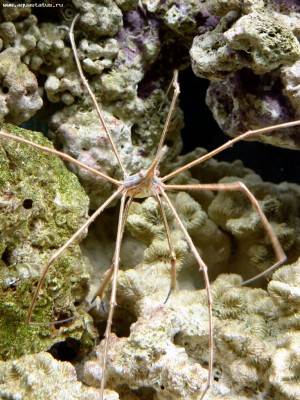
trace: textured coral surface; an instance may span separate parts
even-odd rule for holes
[[[0,266],[1,270],[0,282],[1,312],[0,322],[1,339],[0,352],[2,360],[47,348],[68,336],[78,340],[86,336],[87,346],[92,346],[93,330],[88,328],[91,320],[85,312],[81,321],[77,319],[70,324],[56,329],[52,327],[31,327],[24,324],[34,287],[48,259],[80,226],[87,214],[88,200],[78,181],[65,167],[60,159],[35,150],[28,146],[16,145],[13,141],[1,140],[0,198],[1,210],[0,246],[1,256]],[[76,313],[74,304],[80,305],[88,292],[88,275],[78,244],[74,244],[51,268],[35,310],[34,322],[54,321],[64,319]],[[40,134],[6,125],[6,130],[41,144],[51,146],[50,142]]]
[[[221,274],[212,285],[215,351],[214,366],[214,384],[209,398],[274,399],[299,399],[299,333],[294,310],[299,307],[299,261],[292,265],[281,268],[274,275],[268,286],[268,290],[232,287],[240,283],[240,277],[236,275]],[[160,284],[161,278],[157,279],[156,293],[150,291],[146,281],[134,271],[128,270],[120,276],[118,289],[121,294],[118,300],[119,308],[127,307],[127,313],[132,310],[138,321],[132,325],[128,338],[113,336],[111,349],[109,353],[108,382],[111,387],[121,393],[124,387],[128,386],[135,390],[144,388],[150,396],[151,389],[155,389],[157,399],[197,399],[206,381],[206,374],[208,331],[207,326],[203,322],[207,320],[206,291],[180,290],[172,294],[167,304],[162,305],[161,300],[165,295],[165,285]],[[103,349],[101,345],[96,350],[95,359],[85,362],[84,371],[84,382],[94,386],[99,386],[101,374],[101,361]],[[133,306],[132,292],[145,292]]]
[[[78,57],[126,170],[130,175],[147,168],[154,156],[170,107],[173,88],[168,92],[173,71],[191,65],[196,76],[210,80],[206,101],[219,125],[229,136],[237,136],[244,131],[299,118],[300,8],[296,0],[202,0],[68,0],[60,7],[35,7],[32,0],[24,0],[28,7],[0,7],[0,121],[2,129],[46,146],[52,146],[43,134],[15,127],[22,124],[44,133],[58,149],[86,164],[117,179],[123,176],[97,113],[78,73],[68,33],[73,17],[79,15],[74,31]],[[115,189],[112,184],[73,165],[68,165],[69,171],[58,158],[10,140],[0,138],[0,358],[0,397],[19,399],[99,399],[105,328],[111,290],[110,284],[102,301],[90,302],[112,262],[119,210],[113,203],[90,229],[66,250],[50,268],[33,313],[33,321],[47,323],[75,316],[74,320],[56,325],[25,325],[24,321],[40,275],[51,255],[70,238],[91,212],[101,205]],[[169,182],[175,184],[242,181],[255,194],[290,262],[269,277],[254,283],[255,288],[239,287],[242,281],[261,273],[275,262],[274,250],[256,211],[243,193],[203,191],[171,192],[170,198],[201,256],[207,265],[212,283],[214,342],[213,386],[206,398],[231,399],[298,399],[300,395],[299,368],[299,310],[300,188],[295,184],[284,182],[277,185],[264,181],[239,161],[231,163],[211,160],[177,176]],[[121,267],[117,287],[117,300],[107,363],[106,400],[199,399],[206,384],[209,353],[207,295],[199,268],[169,208],[164,206],[176,255],[177,285],[166,302],[170,286],[169,252],[159,208],[154,198],[135,199],[129,210],[121,253]],[[177,104],[165,140],[167,151],[159,167],[163,175],[205,154],[205,150],[198,149],[181,156],[183,115]],[[256,139],[278,146],[299,149],[299,126],[262,135]],[[51,5],[58,2],[45,0],[42,4]]]
[[[31,355],[25,356],[17,360],[4,363],[0,361],[0,389],[1,397],[27,400],[36,399],[64,399],[70,400],[78,398],[85,400],[99,400],[99,390],[87,387],[77,380],[75,368],[69,363],[57,361],[48,353],[42,352],[36,355]],[[12,381],[15,384],[11,385]]]

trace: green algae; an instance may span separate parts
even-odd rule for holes
[[[0,243],[1,255],[0,266],[1,270],[0,283],[0,357],[7,359],[31,352],[36,352],[49,347],[58,340],[64,340],[68,335],[79,340],[85,327],[79,317],[66,326],[54,328],[53,326],[29,326],[24,323],[40,274],[49,259],[70,237],[82,224],[87,215],[89,201],[75,176],[67,170],[62,161],[57,157],[9,139],[1,139],[0,162],[1,166],[0,175]],[[88,277],[79,246],[75,243],[71,245],[51,267],[44,283],[33,314],[32,321],[44,323],[64,319],[78,313],[75,307],[81,304],[88,291]],[[4,130],[45,146],[53,146],[39,133],[29,131],[4,124]]]

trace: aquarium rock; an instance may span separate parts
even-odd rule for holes
[[[299,7],[292,2],[281,3],[245,2],[235,1],[227,2],[211,1],[206,4],[208,10],[221,18],[219,24],[212,30],[195,37],[190,52],[193,70],[197,76],[206,78],[212,81],[208,90],[206,101],[221,129],[230,136],[235,137],[244,132],[299,119],[299,109],[295,92],[299,78],[297,68],[300,56],[299,34],[300,28]],[[299,149],[299,126],[294,128],[275,130],[268,134],[257,135],[255,139],[278,146],[295,149]]]
[[[19,53],[15,48],[8,48],[0,53],[0,80],[2,89],[0,95],[0,113],[2,117],[5,117],[6,121],[16,124],[20,124],[30,118],[42,107],[43,103],[42,99],[39,94],[37,81],[34,75],[21,60]]]
[[[1,334],[0,353],[2,359],[11,359],[21,355],[48,349],[56,342],[61,342],[70,337],[82,344],[82,353],[92,346],[95,334],[89,317],[84,310],[83,303],[89,289],[89,275],[78,245],[78,240],[65,251],[50,268],[33,312],[32,322],[42,323],[41,327],[26,325],[25,321],[36,286],[41,274],[49,259],[76,231],[86,219],[89,201],[75,176],[67,170],[62,161],[56,157],[11,140],[1,138],[0,202],[1,206],[0,233],[1,271],[0,290],[1,304],[0,330]],[[51,148],[51,143],[39,133],[6,125],[1,129]],[[73,316],[77,317],[65,324],[51,326],[51,322],[65,319]]]

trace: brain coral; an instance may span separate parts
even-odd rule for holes
[[[127,386],[137,394],[143,387],[150,399],[155,392],[158,399],[197,399],[206,384],[207,349],[208,337],[206,295],[204,290],[180,290],[172,293],[167,303],[162,306],[162,300],[165,296],[166,283],[161,277],[147,276],[156,283],[156,291],[151,290],[141,271],[129,270],[120,274],[118,285],[118,305],[120,309],[126,306],[126,314],[133,312],[137,322],[132,324],[128,335],[112,336],[107,369],[108,386],[121,394]],[[293,280],[299,268],[299,262],[294,265],[284,267],[278,271],[269,284],[269,291],[261,289],[231,287],[241,283],[241,278],[237,275],[220,275],[212,285],[215,353],[214,362],[214,384],[209,398],[217,398],[228,399],[233,398],[250,399],[263,397],[281,399],[297,399],[299,388],[297,350],[299,346],[299,331],[282,323],[282,312],[272,289],[281,275],[289,276],[290,289],[288,293],[293,294],[296,284]],[[87,361],[84,368],[84,380],[87,385],[99,386],[101,375],[101,363],[103,346],[99,345],[93,360]],[[131,296],[134,292],[139,294],[133,304]],[[286,310],[293,304],[293,300],[284,306]],[[289,371],[289,381],[285,379],[287,367]]]
[[[49,353],[43,352],[35,355],[28,355],[14,361],[6,362],[0,362],[0,389],[1,397],[28,400],[33,399],[40,399],[49,400],[54,398],[60,400],[77,400],[79,395],[82,400],[99,400],[99,390],[87,387],[77,380],[75,368],[69,363],[56,361]],[[118,397],[109,397],[110,400],[118,400]]]

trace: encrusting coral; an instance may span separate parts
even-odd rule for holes
[[[211,79],[206,101],[218,122],[227,133],[234,136],[246,130],[299,118],[299,6],[294,2],[271,1],[167,0],[163,2],[148,0],[71,0],[45,14],[36,7],[2,7],[0,24],[0,118],[18,125],[35,116],[45,130],[58,148],[81,161],[118,179],[122,178],[108,141],[79,77],[69,40],[68,31],[74,15],[80,13],[74,32],[80,62],[114,138],[125,168],[132,174],[148,167],[153,158],[170,105],[170,96],[165,96],[173,69],[185,68],[191,62],[196,75]],[[77,242],[51,267],[34,310],[33,321],[49,322],[77,315],[75,320],[55,326],[26,326],[24,322],[37,279],[48,259],[76,230],[88,215],[88,200],[77,180],[56,158],[1,138],[1,219],[0,354],[3,359],[16,358],[25,353],[42,351],[70,339],[76,342],[78,380],[71,364],[54,361],[50,355],[43,353],[0,364],[0,396],[29,399],[64,398],[68,389],[70,398],[98,398],[100,390],[82,385],[100,386],[103,342],[86,358],[82,358],[94,345],[95,332],[84,302],[89,288],[88,275],[90,263],[94,265],[90,286],[96,288],[110,264],[114,248],[117,214],[112,206],[90,230],[89,236],[82,244],[83,258]],[[257,214],[243,193],[195,191],[190,193],[174,192],[170,197],[199,252],[207,264],[212,286],[215,352],[214,365],[214,383],[209,398],[232,399],[275,398],[279,400],[299,399],[299,367],[298,264],[283,267],[275,273],[266,290],[237,287],[242,280],[238,273],[247,279],[268,268],[274,260],[274,253]],[[166,211],[177,261],[177,287],[165,304],[170,284],[169,253],[157,204],[152,198],[135,200],[130,210],[124,235],[113,328],[108,360],[107,399],[197,399],[206,384],[208,353],[207,294],[201,287],[198,268],[170,212]],[[262,181],[260,177],[237,161],[232,164],[210,160],[204,164],[173,178],[171,183],[227,182],[242,180],[256,196],[291,262],[299,257],[299,186],[287,183],[276,185]],[[177,106],[166,139],[168,151],[160,166],[162,175],[204,154],[202,148],[180,157],[183,115]],[[90,208],[95,210],[112,192],[113,186],[72,166],[90,197]],[[258,137],[263,141],[290,148],[299,148],[299,127]],[[110,294],[109,287],[101,307],[92,306],[89,311],[102,336]],[[6,126],[11,131],[46,145],[47,141],[38,134]]]

